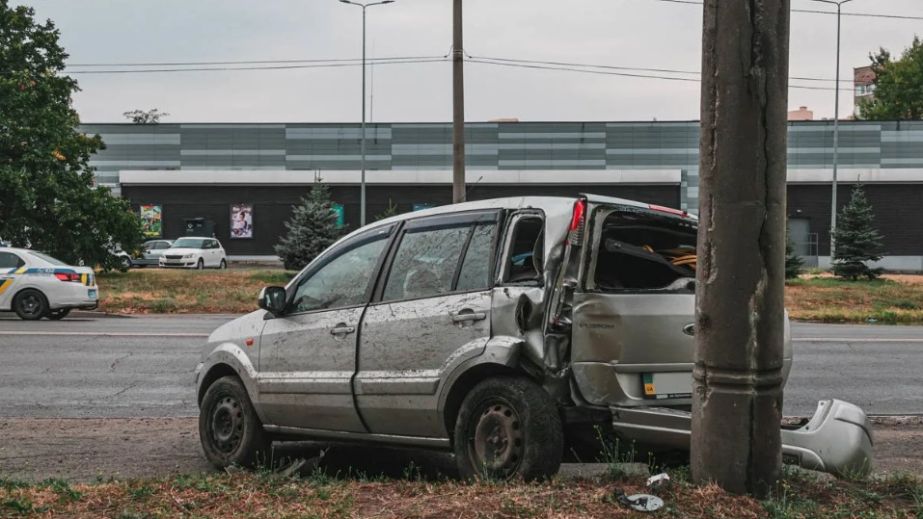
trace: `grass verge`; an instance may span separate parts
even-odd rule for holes
[[[266,285],[284,285],[296,273],[279,270],[261,270],[187,271],[152,269],[139,269],[123,273],[115,272],[98,274],[98,282],[100,287],[102,311],[119,313],[246,313],[256,309],[256,299],[260,289]],[[786,285],[786,305],[793,319],[826,322],[850,323],[923,324],[923,276],[891,276],[887,279],[850,282],[828,277],[805,276],[799,279],[788,281]]]
[[[0,517],[41,516],[136,518],[177,517],[315,517],[319,518],[372,517],[388,518],[439,517],[475,518],[488,517],[556,517],[607,518],[639,515],[619,504],[615,496],[620,490],[628,495],[647,492],[643,477],[560,479],[542,483],[463,483],[449,480],[334,478],[318,471],[304,477],[285,477],[268,472],[190,475],[152,480],[115,481],[73,485],[57,480],[29,484],[0,480]],[[654,516],[695,518],[916,517],[923,511],[923,482],[915,476],[894,475],[862,483],[849,483],[819,477],[805,471],[787,470],[773,497],[764,501],[728,494],[714,486],[694,486],[687,481],[688,467],[674,471],[672,486],[653,491],[665,501],[665,507]]]
[[[793,319],[824,322],[845,323],[923,324],[923,276],[895,276],[871,281],[846,281],[829,277],[806,277],[786,282],[785,304]]]
[[[126,272],[99,273],[98,278],[101,298],[100,309],[107,312],[140,314],[149,313],[245,313],[257,309],[256,300],[260,289],[268,285],[284,285],[296,273],[279,270],[183,270],[139,269]]]

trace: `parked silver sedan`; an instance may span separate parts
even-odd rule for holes
[[[680,211],[626,200],[588,195],[576,198],[527,197],[482,201],[437,208],[382,220],[351,233],[326,250],[284,287],[266,287],[259,296],[260,309],[219,328],[210,336],[196,371],[202,447],[209,461],[218,467],[267,461],[272,440],[305,438],[406,445],[454,451],[462,477],[543,478],[556,473],[564,454],[593,443],[601,431],[653,449],[688,449],[693,359],[696,219]],[[836,473],[868,469],[872,442],[863,411],[845,402],[826,401],[806,428],[782,432],[787,461]],[[788,375],[793,355],[786,321],[783,378]]]

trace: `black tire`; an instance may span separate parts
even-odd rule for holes
[[[199,429],[200,439],[205,456],[211,464],[220,469],[233,465],[253,468],[260,464],[270,465],[271,441],[264,430],[242,383],[236,376],[226,376],[217,380],[207,389],[200,406]]]
[[[219,267],[217,267],[221,270],[227,269],[227,263],[225,259],[223,258],[222,258],[219,264]]]
[[[132,264],[131,260],[128,258],[122,257],[120,261],[119,270],[123,272],[127,271],[131,268]]]
[[[453,446],[460,474],[463,479],[522,479],[527,481],[546,479],[557,473],[561,463],[563,452],[563,432],[558,408],[546,391],[528,379],[517,377],[498,377],[487,379],[477,384],[464,399],[456,421]]]
[[[196,268],[198,270],[203,270],[204,268],[204,260],[201,258],[200,258],[197,263]]]
[[[71,309],[69,308],[65,308],[63,309],[51,310],[48,312],[46,317],[50,320],[60,320],[66,317],[70,313]]]
[[[40,291],[33,289],[25,289],[17,294],[13,301],[13,308],[18,316],[24,320],[38,320],[45,316],[48,311],[48,305],[47,298]]]

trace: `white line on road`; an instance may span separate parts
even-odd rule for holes
[[[923,338],[837,338],[817,338],[807,337],[805,338],[793,338],[793,342],[811,342],[834,343],[923,343]]]
[[[196,333],[170,333],[156,332],[152,333],[148,332],[66,332],[44,331],[0,331],[0,335],[5,336],[78,336],[105,337],[170,337],[193,338],[207,338],[210,334]]]

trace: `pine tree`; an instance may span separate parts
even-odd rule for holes
[[[855,280],[861,277],[873,279],[880,275],[882,268],[872,269],[867,264],[881,259],[882,237],[874,226],[874,217],[872,207],[866,197],[861,184],[857,184],[853,190],[851,198],[839,214],[837,228],[835,232],[835,254],[833,264],[833,270],[836,275],[851,280]]]
[[[385,210],[378,214],[374,217],[374,221],[382,220],[400,214],[397,204],[394,204],[389,197],[388,206]]]
[[[803,266],[804,260],[794,252],[794,246],[792,242],[790,233],[787,228],[786,237],[785,260],[785,279],[792,279],[797,278],[800,274]]]
[[[293,207],[293,214],[291,219],[285,223],[287,232],[275,247],[275,251],[282,260],[286,269],[293,270],[300,270],[338,239],[341,233],[337,226],[337,217],[332,204],[327,186],[320,184],[316,184],[308,195],[302,198],[300,205]]]

